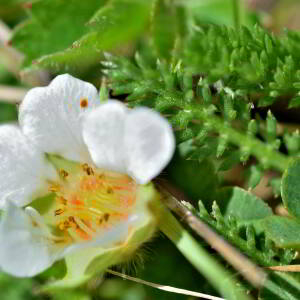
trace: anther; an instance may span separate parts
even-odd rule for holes
[[[68,173],[68,172],[63,169],[61,169],[60,168],[59,173],[62,178],[67,178],[69,174]]]
[[[68,219],[68,220],[70,223],[70,225],[76,228],[78,228],[79,227],[75,220],[76,219],[72,216],[71,215]]]
[[[59,199],[60,203],[64,205],[67,205],[67,199],[63,198],[65,197],[60,196]]]
[[[105,222],[107,222],[109,219],[110,215],[107,213],[105,213],[103,217],[104,217]]]
[[[54,214],[55,216],[60,215],[64,213],[64,210],[62,209],[57,209],[57,211],[56,209]]]
[[[88,174],[86,175],[90,175],[88,176],[93,175],[94,175],[94,171],[93,170],[89,165],[85,163],[85,164],[82,165],[83,170]]]
[[[60,190],[60,186],[57,184],[51,184],[48,189],[50,192],[58,192]]]
[[[110,187],[108,187],[107,190],[107,194],[113,194],[114,192],[112,188]]]

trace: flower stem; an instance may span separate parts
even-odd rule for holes
[[[177,248],[185,257],[202,275],[206,277],[209,281],[219,292],[222,296],[228,299],[250,300],[251,298],[243,292],[237,287],[237,282],[232,278],[232,274],[227,271],[218,263],[212,257],[206,250],[197,243],[191,235],[187,232],[170,212],[160,204],[155,207],[159,209],[160,218],[159,227],[162,232],[175,244]]]

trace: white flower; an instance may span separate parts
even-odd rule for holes
[[[100,105],[97,91],[92,85],[68,75],[60,75],[55,78],[48,87],[35,88],[29,91],[20,107],[19,116],[19,125],[0,125],[0,207],[3,211],[0,227],[0,269],[16,276],[33,276],[41,272],[61,258],[65,258],[69,267],[67,277],[75,278],[77,273],[92,269],[103,268],[121,261],[139,246],[139,242],[148,239],[153,232],[153,227],[145,229],[153,220],[147,206],[156,193],[147,184],[162,171],[173,155],[174,147],[174,139],[171,127],[158,113],[146,108],[129,109],[122,103],[111,99]],[[124,250],[130,243],[130,250]],[[44,196],[51,192],[51,196]]]

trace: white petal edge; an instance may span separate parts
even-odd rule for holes
[[[125,121],[124,136],[124,150],[126,154],[126,165],[127,173],[140,184],[145,184],[149,182],[161,172],[169,162],[174,154],[175,146],[175,140],[171,125],[158,113],[150,109],[141,107],[134,109],[128,113]]]
[[[85,117],[83,124],[83,137],[95,165],[101,168],[122,173],[126,173],[123,142],[124,134],[124,121],[129,110],[121,102],[113,100],[109,100],[101,105]]]
[[[54,260],[50,253],[51,253],[51,245],[47,236],[47,232],[44,232],[40,227],[36,225],[35,221],[31,214],[26,213],[23,209],[17,207],[8,202],[6,210],[1,219],[0,228],[0,268],[4,271],[16,277],[30,277],[40,273],[53,264]]]
[[[57,76],[48,86],[31,89],[26,95],[20,107],[19,116],[19,121],[23,131],[41,151],[53,154],[57,154],[68,159],[81,162],[85,162],[90,161],[89,154],[82,138],[81,122],[84,115],[96,107],[100,103],[96,88],[91,84],[75,78],[67,74]],[[87,107],[82,107],[82,99],[87,99]]]
[[[47,179],[56,179],[56,173],[52,166],[46,161],[44,154],[35,148],[23,134],[18,126],[14,125],[1,125],[0,128],[0,190],[0,208],[4,208],[8,200],[11,201],[18,206],[24,206],[30,203],[34,198],[42,195],[47,192]]]

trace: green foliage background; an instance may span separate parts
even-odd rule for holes
[[[1,0],[0,5],[0,17],[12,31],[9,41],[0,40],[0,123],[17,120],[17,107],[1,94],[2,87],[25,88],[46,83],[57,74],[68,73],[93,83],[100,91],[100,97],[106,94],[127,102],[130,107],[146,105],[164,114],[173,126],[176,135],[177,147],[175,156],[161,177],[170,182],[178,189],[178,197],[191,200],[186,205],[196,217],[203,221],[257,264],[263,267],[299,264],[297,252],[300,247],[300,180],[300,137],[299,133],[300,77],[300,23],[288,23],[300,9],[297,1],[278,1],[271,7],[250,9],[248,1],[228,0],[103,0],[99,1],[59,0]],[[41,294],[38,290],[51,279],[58,278],[64,270],[63,262],[59,262],[49,270],[33,279],[17,279],[0,273],[0,299],[75,299],[79,300],[100,299],[191,299],[185,296],[167,293],[107,275],[103,279],[100,275],[85,286],[74,290],[58,291],[51,294]],[[189,264],[170,241],[160,234],[143,248],[129,267],[121,266],[126,272],[146,280],[215,295],[220,293]],[[300,299],[299,275],[270,272],[264,287],[258,290],[242,279],[238,270],[234,270],[206,243],[193,233],[198,242],[240,282],[236,289],[260,299]],[[23,55],[17,74],[9,59],[11,48]],[[285,25],[294,28],[282,30]]]

